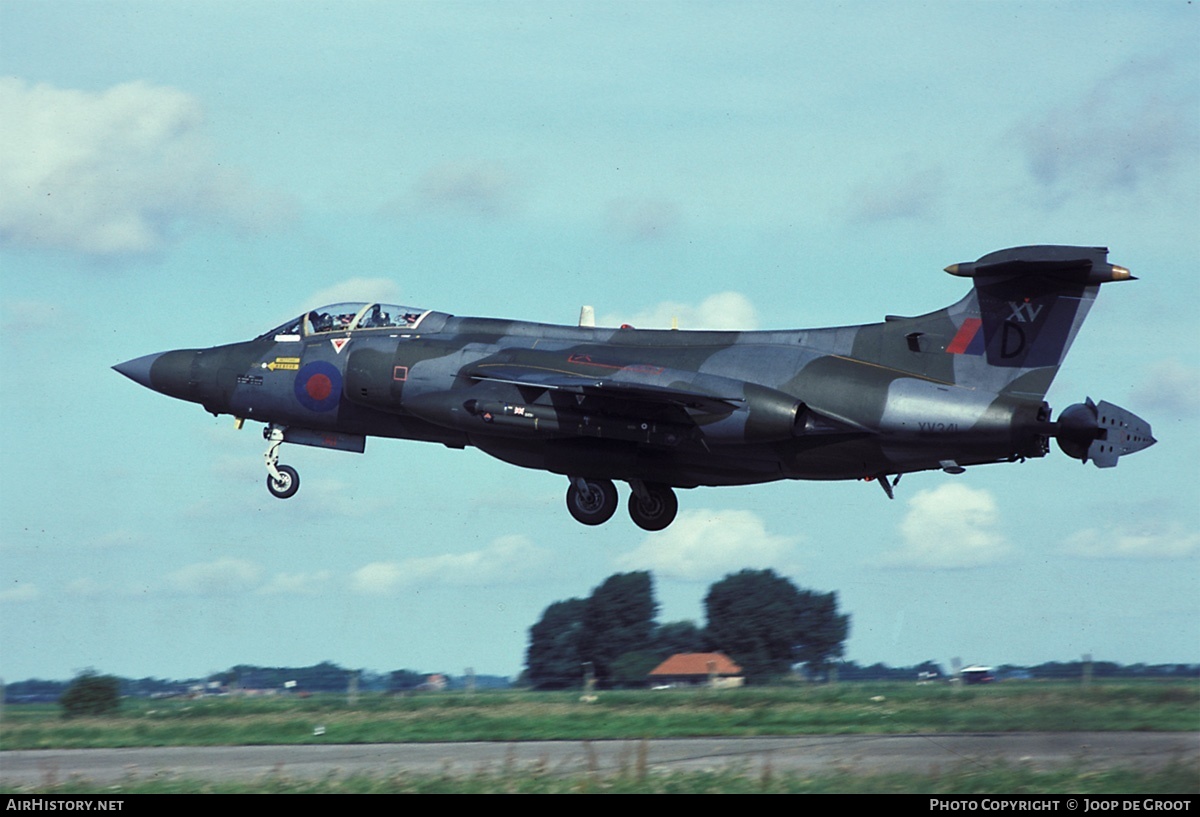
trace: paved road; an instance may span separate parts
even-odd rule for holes
[[[756,775],[768,767],[774,772],[815,772],[841,770],[862,773],[905,771],[927,772],[964,764],[1023,763],[1041,768],[1080,761],[1092,767],[1154,767],[1179,759],[1194,764],[1200,776],[1200,733],[1018,733],[722,738],[624,741],[330,745],[0,751],[0,781],[31,787],[63,782],[75,775],[104,786],[131,776],[144,779],[166,776],[211,780],[251,779],[268,774],[305,779],[335,774],[468,774],[509,769],[541,769],[550,774],[609,773],[642,767],[652,770],[706,770],[734,767]]]

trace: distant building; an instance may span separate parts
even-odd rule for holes
[[[673,655],[649,673],[648,678],[654,687],[677,686],[698,686],[707,685],[715,688],[738,687],[744,684],[743,669],[722,653],[683,653]]]
[[[426,677],[424,682],[417,687],[418,690],[425,691],[443,691],[447,688],[448,680],[444,674],[431,674]]]
[[[996,680],[991,667],[975,665],[963,668],[961,674],[963,683],[968,685],[990,683]]]

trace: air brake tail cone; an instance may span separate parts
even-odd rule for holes
[[[1119,457],[1145,449],[1156,443],[1149,423],[1121,407],[1102,401],[1098,405],[1088,398],[1085,403],[1071,405],[1060,414],[1055,433],[1059,446],[1067,455],[1085,462],[1092,461],[1098,468],[1115,467]]]

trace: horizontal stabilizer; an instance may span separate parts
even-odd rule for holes
[[[1040,276],[1084,284],[1097,284],[1125,280],[1136,280],[1127,269],[1107,262],[1107,248],[1099,247],[1095,248],[1052,245],[1009,248],[991,253],[975,261],[953,264],[945,268],[946,272],[960,277],[981,278],[998,278],[1028,276]]]

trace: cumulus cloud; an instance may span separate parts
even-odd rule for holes
[[[1145,184],[1169,179],[1179,163],[1193,162],[1200,140],[1200,130],[1195,112],[1199,101],[1193,78],[1166,59],[1130,63],[1100,80],[1080,99],[1066,102],[1018,129],[1017,137],[1034,180],[1064,196],[1079,190],[1125,192]]]
[[[701,510],[682,511],[671,526],[664,531],[647,536],[638,548],[617,558],[616,566],[623,570],[650,570],[659,576],[689,581],[706,581],[716,579],[730,572],[748,568],[780,567],[793,556],[797,538],[769,532],[761,518],[753,512],[741,510]]]
[[[548,553],[534,545],[523,535],[508,535],[497,539],[482,549],[465,553],[410,558],[402,561],[369,563],[353,573],[351,577],[351,587],[356,592],[369,595],[387,595],[405,587],[433,584],[456,586],[478,586],[525,580],[548,560]]]
[[[243,228],[260,227],[286,217],[289,207],[278,197],[255,189],[236,172],[225,168],[213,158],[199,102],[182,91],[137,81],[94,93],[4,78],[0,82],[0,152],[0,243],[18,246],[60,249],[102,257],[157,252],[188,223],[224,223]]]
[[[1200,554],[1200,532],[1177,523],[1166,524],[1153,520],[1139,526],[1119,526],[1115,528],[1081,530],[1069,537],[1062,548],[1068,554],[1091,559],[1139,559],[1154,560],[1187,558]]]
[[[738,292],[726,291],[709,296],[697,305],[680,302],[666,301],[626,316],[611,314],[602,316],[598,321],[599,326],[617,326],[628,323],[638,328],[671,328],[673,321],[677,321],[678,329],[699,330],[751,330],[757,328],[758,322],[755,308],[747,297]]]
[[[251,591],[259,584],[262,572],[259,566],[246,560],[226,557],[209,562],[192,564],[172,573],[168,576],[167,583],[171,590],[189,595],[206,596],[220,596],[233,595]]]
[[[920,491],[909,500],[907,513],[900,524],[903,546],[883,556],[883,565],[895,567],[937,569],[960,569],[986,566],[1001,561],[1010,553],[1011,547],[997,530],[999,519],[997,506],[990,493],[985,490],[971,488],[956,482],[950,482],[933,489]]]

